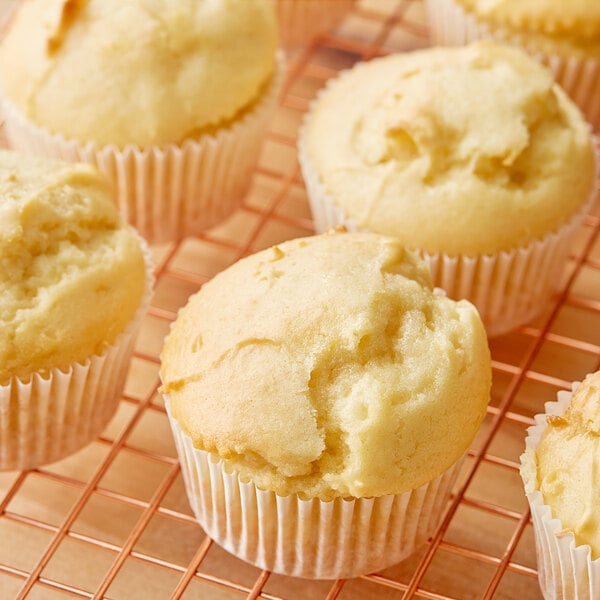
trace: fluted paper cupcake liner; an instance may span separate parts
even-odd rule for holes
[[[352,9],[355,0],[276,0],[281,41],[284,47],[291,47],[309,43],[314,37],[331,29]]]
[[[544,49],[540,49],[533,41],[528,39],[526,34],[522,34],[503,27],[495,27],[477,20],[473,15],[467,12],[453,0],[425,0],[429,23],[431,39],[435,45],[452,45],[461,46],[480,39],[493,39],[521,47],[548,67],[553,73],[555,79],[580,108],[588,120],[597,131],[600,127],[600,57],[564,56],[550,53]]]
[[[521,473],[532,517],[535,536],[539,585],[546,600],[594,600],[600,597],[600,559],[593,560],[590,546],[586,544],[577,544],[573,532],[564,529],[560,520],[553,517],[551,509],[545,502],[537,484],[537,473],[535,453],[547,424],[546,415],[562,415],[570,404],[571,392],[562,391],[558,393],[558,401],[545,403],[545,414],[535,415],[535,425],[529,428],[526,440],[526,450],[521,457]]]
[[[490,255],[466,256],[451,256],[441,252],[431,254],[414,247],[429,264],[434,286],[443,288],[449,297],[456,299],[466,299],[476,305],[489,337],[502,335],[531,320],[543,310],[547,302],[560,286],[562,273],[579,226],[596,198],[595,188],[580,211],[556,231],[523,247]],[[299,160],[316,232],[321,233],[332,227],[343,226],[352,232],[360,229],[354,220],[346,216],[344,209],[335,204],[334,199],[326,191],[308,153],[306,135],[309,116],[300,131],[298,143]],[[595,163],[597,172],[600,162],[598,156]]]
[[[74,363],[64,370],[54,368],[45,373],[34,373],[27,382],[14,376],[7,384],[0,386],[0,470],[19,470],[33,468],[65,458],[97,438],[116,411],[124,385],[136,336],[149,305],[154,281],[152,261],[145,240],[139,239],[144,252],[146,267],[146,280],[144,293],[133,319],[114,341],[99,353],[79,362]]]
[[[14,149],[73,162],[85,162],[93,164],[109,178],[113,184],[119,209],[123,216],[151,243],[173,241],[197,234],[215,225],[229,216],[240,206],[249,187],[269,119],[274,110],[284,73],[283,55],[279,53],[276,72],[263,95],[250,110],[229,126],[218,129],[215,133],[187,139],[178,145],[172,144],[142,148],[132,145],[122,148],[112,145],[100,146],[92,142],[84,143],[52,133],[26,119],[5,96],[2,100],[7,138]]]
[[[215,459],[211,454],[194,447],[192,439],[183,431],[170,411],[169,399],[164,398],[180,461],[188,499],[198,521],[209,536],[225,549],[243,560],[263,569],[291,576],[320,579],[348,578],[379,570],[401,561],[433,535],[442,519],[455,481],[460,470],[462,459],[432,481],[414,490],[400,494],[369,498],[322,500],[317,499],[301,500],[296,495],[282,496],[258,488],[250,482],[242,482],[237,474],[227,472],[222,461]]]

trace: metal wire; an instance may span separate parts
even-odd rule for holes
[[[441,600],[464,598],[540,598],[530,520],[517,469],[526,428],[556,392],[600,366],[600,211],[596,208],[581,227],[579,249],[572,258],[565,286],[541,319],[491,343],[494,383],[487,419],[467,458],[465,470],[437,532],[422,550],[397,567],[349,581],[313,582],[277,576],[244,564],[227,554],[202,533],[187,505],[176,456],[157,389],[160,344],[170,322],[189,294],[222,268],[249,253],[286,238],[309,234],[313,230],[295,155],[295,134],[301,117],[316,89],[343,67],[383,54],[427,45],[427,33],[421,0],[363,0],[336,31],[289,55],[287,81],[250,192],[241,210],[231,220],[193,240],[155,247],[157,291],[137,345],[128,384],[117,417],[96,443],[65,461],[27,472],[0,474],[0,598],[235,598],[285,600],[305,598],[342,599],[425,598]]]

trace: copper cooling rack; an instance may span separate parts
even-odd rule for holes
[[[533,533],[517,467],[527,427],[546,401],[555,399],[556,393],[600,366],[600,212],[598,205],[582,226],[575,251],[564,274],[562,291],[535,322],[491,343],[494,383],[486,421],[472,449],[443,522],[431,541],[406,562],[382,572],[347,581],[304,581],[268,573],[240,562],[211,541],[196,523],[188,505],[162,401],[157,393],[159,354],[165,334],[179,307],[208,279],[244,255],[289,238],[310,234],[313,228],[296,159],[295,136],[304,111],[325,80],[359,60],[428,45],[424,10],[420,0],[362,0],[334,32],[290,53],[288,78],[244,207],[222,225],[200,237],[153,248],[158,271],[156,292],[137,344],[126,389],[116,417],[98,440],[66,460],[33,471],[0,473],[0,598],[57,599],[73,598],[148,599],[202,598],[211,600],[264,599],[378,600],[391,598],[462,599],[494,598],[527,600],[541,597],[537,583]]]

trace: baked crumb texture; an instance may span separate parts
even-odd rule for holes
[[[0,151],[0,383],[6,383],[13,375],[27,380],[32,373],[46,371],[54,367],[63,368],[99,352],[114,340],[132,319],[144,294],[146,266],[138,238],[120,217],[113,202],[108,184],[94,168],[83,165],[74,165],[30,157],[7,151]]]

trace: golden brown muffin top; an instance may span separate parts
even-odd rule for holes
[[[453,255],[489,254],[521,247],[558,229],[582,208],[594,190],[595,164],[591,133],[578,108],[553,81],[549,72],[521,50],[483,41],[463,48],[439,48],[387,56],[360,64],[333,80],[313,105],[306,124],[304,146],[308,162],[315,170],[326,193],[359,228],[399,237],[408,247]]]
[[[273,6],[266,0],[96,0],[30,0],[23,3],[13,19],[0,47],[0,77],[4,92],[16,107],[31,121],[65,137],[104,144],[149,146],[176,143],[227,124],[256,101],[274,73],[277,42],[277,24]]]
[[[169,396],[174,417],[198,448],[215,454],[243,478],[281,495],[296,493],[303,497],[374,496],[404,492],[431,480],[451,466],[468,448],[485,414],[489,395],[491,369],[486,337],[478,312],[466,301],[455,302],[433,291],[427,266],[393,239],[371,234],[337,233],[289,241],[240,260],[210,281],[181,309],[162,350],[162,392]]]

